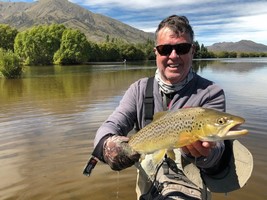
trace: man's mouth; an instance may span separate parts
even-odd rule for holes
[[[169,64],[168,67],[173,68],[178,68],[179,66],[179,64]]]

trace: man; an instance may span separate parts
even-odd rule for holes
[[[152,157],[148,156],[138,165],[137,196],[138,199],[210,199],[210,191],[221,192],[228,192],[239,188],[243,186],[249,177],[252,169],[252,166],[246,171],[247,175],[240,184],[239,176],[234,153],[237,147],[241,152],[245,152],[248,156],[244,156],[244,162],[251,166],[252,158],[249,152],[240,143],[231,141],[209,142],[197,141],[187,146],[174,150],[177,158],[175,161],[165,158],[160,166],[152,166],[153,170],[157,172],[154,177],[149,177],[149,164]],[[175,110],[187,107],[202,107],[211,108],[225,112],[225,98],[223,90],[218,86],[212,82],[197,75],[192,69],[192,61],[195,50],[193,43],[194,39],[194,33],[190,24],[187,18],[183,16],[172,15],[163,20],[159,25],[156,31],[156,44],[155,50],[157,68],[152,85],[154,105],[154,113],[166,110]],[[130,153],[124,152],[124,147],[127,143],[128,139],[127,134],[136,126],[137,130],[143,128],[147,123],[145,116],[145,106],[144,102],[148,83],[148,78],[143,78],[132,84],[126,92],[119,105],[116,109],[102,125],[98,130],[95,139],[95,148],[93,155],[103,162],[108,163],[113,170],[121,170],[131,166],[139,161],[140,156],[135,152]],[[229,177],[231,177],[232,187],[221,185]],[[234,173],[236,178],[231,175]]]

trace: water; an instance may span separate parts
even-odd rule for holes
[[[97,129],[118,104],[123,94],[130,84],[142,77],[153,75],[155,70],[154,63],[134,63],[125,65],[115,64],[103,65],[27,67],[23,78],[18,80],[10,80],[0,79],[0,199],[20,199],[83,199],[105,200],[126,199],[132,200],[136,199],[135,190],[136,170],[134,167],[124,170],[118,173],[113,171],[106,165],[98,164],[89,179],[82,175],[82,170],[90,154],[95,133]],[[267,154],[265,150],[267,137],[266,131],[267,127],[267,95],[265,85],[267,81],[267,58],[259,59],[226,59],[218,61],[214,60],[197,62],[194,66],[199,74],[218,83],[225,89],[227,100],[227,110],[232,113],[240,115],[246,118],[245,128],[249,129],[250,134],[240,140],[250,149],[254,157],[254,170],[251,178],[248,183],[243,189],[227,194],[214,194],[212,199],[219,200],[225,199],[229,200],[238,199],[246,200],[251,199],[263,200],[267,198],[265,187],[267,183],[266,171],[267,163]]]

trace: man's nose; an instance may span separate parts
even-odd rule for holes
[[[173,58],[180,57],[180,55],[176,53],[175,49],[173,48],[170,55],[168,56],[171,57],[175,57]]]

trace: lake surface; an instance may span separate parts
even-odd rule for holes
[[[26,67],[23,79],[13,80],[0,79],[0,198],[9,200],[26,199],[59,199],[83,200],[87,199],[102,200],[136,200],[135,189],[136,169],[132,167],[120,172],[114,172],[108,166],[101,163],[97,165],[92,174],[89,178],[82,175],[82,170],[92,151],[93,141],[96,130],[118,104],[123,94],[130,84],[142,77],[154,75],[155,70],[155,63],[130,63],[126,65],[118,63],[101,65]],[[227,111],[245,117],[246,123],[242,126],[251,132],[240,140],[252,153],[254,157],[254,170],[251,178],[245,187],[240,190],[227,194],[213,194],[213,200],[232,200],[236,199],[249,200],[267,200],[267,153],[266,149],[267,135],[267,58],[256,58],[254,59],[231,59],[196,61],[194,67],[198,74],[216,82],[225,90],[227,101]]]

